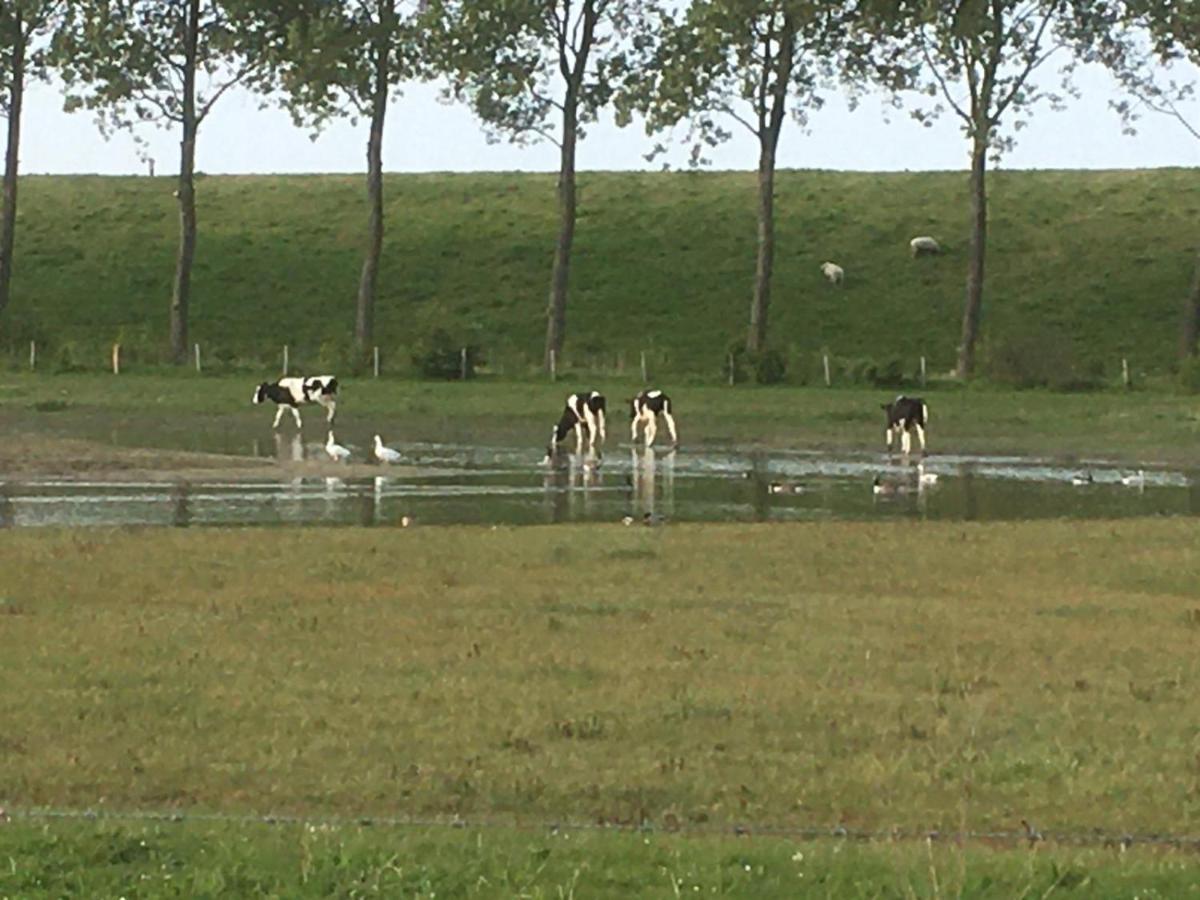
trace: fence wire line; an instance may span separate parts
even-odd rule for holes
[[[1116,848],[1122,851],[1138,845],[1200,852],[1200,835],[1187,835],[1164,832],[1113,832],[1098,828],[1086,831],[1042,831],[1022,820],[1021,830],[952,830],[900,828],[859,829],[842,826],[804,826],[735,824],[726,826],[666,825],[558,820],[527,821],[453,817],[383,816],[322,817],[287,814],[243,814],[207,812],[33,808],[0,809],[0,824],[6,821],[49,821],[58,820],[230,824],[253,824],[275,826],[308,826],[316,828],[432,828],[488,830],[508,829],[555,834],[577,831],[610,832],[703,837],[730,836],[742,838],[790,838],[812,841],[824,839],[860,842],[925,842],[942,844],[995,843],[1034,847],[1041,843],[1067,846]]]

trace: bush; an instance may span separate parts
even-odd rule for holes
[[[987,343],[982,350],[982,371],[991,381],[1020,389],[1045,388],[1061,391],[1087,391],[1100,389],[1106,385],[1103,364],[1096,362],[1081,366],[1075,360],[1070,343],[1066,338],[1042,331],[1033,331]]]
[[[729,346],[725,360],[724,374],[727,379],[729,374],[730,356],[732,356],[735,381],[739,383],[746,381],[751,375],[757,383],[765,385],[777,384],[785,381],[787,370],[787,362],[783,353],[774,349],[768,349],[756,352],[749,352],[741,343]]]
[[[1181,364],[1179,371],[1179,382],[1181,387],[1186,393],[1193,394],[1200,393],[1200,357],[1193,355],[1186,358]]]
[[[85,367],[83,361],[83,355],[77,342],[69,340],[59,346],[54,354],[54,371],[58,373],[66,373],[82,371]]]
[[[424,377],[446,380],[456,380],[463,377],[462,351],[465,345],[467,353],[465,372],[467,378],[475,377],[475,366],[483,363],[482,355],[478,347],[454,340],[446,330],[438,328],[417,343],[412,350],[412,360],[415,367]]]

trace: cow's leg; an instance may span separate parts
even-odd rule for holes
[[[636,444],[638,435],[638,428],[641,421],[641,415],[635,415],[631,424],[631,443]]]
[[[327,422],[331,425],[333,424],[336,413],[336,401],[332,397],[327,398],[322,398],[321,403],[325,408],[327,412]]]
[[[893,429],[889,426],[885,431],[886,450],[890,453],[892,449],[893,439]]]
[[[647,421],[645,434],[646,438],[645,446],[648,450],[652,446],[657,432],[657,416],[650,416]]]
[[[301,417],[298,411],[298,407],[294,406],[287,407],[290,409],[296,424],[297,429],[300,430],[302,427],[301,421]]]
[[[918,437],[922,454],[924,454],[926,447],[925,429],[918,423],[915,427]]]
[[[909,455],[911,448],[911,433],[907,425],[901,429],[901,437],[902,451],[904,455]]]
[[[273,423],[273,428],[278,428],[280,421],[285,409],[285,406],[279,405],[276,412]]]
[[[663,416],[665,420],[674,445],[678,445],[678,435],[675,421],[669,410],[663,410]]]
[[[583,449],[584,435],[584,426],[581,422],[577,421],[574,427],[574,430],[576,438],[576,453],[581,453]]]
[[[606,441],[606,430],[605,411],[601,409],[592,414],[590,424],[593,428],[593,446],[595,446],[597,436],[601,445]]]

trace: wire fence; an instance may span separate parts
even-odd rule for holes
[[[68,809],[30,807],[0,810],[0,821],[65,821],[290,826],[337,829],[341,828],[495,830],[504,829],[535,833],[584,832],[588,831],[710,837],[727,836],[745,838],[846,841],[863,843],[880,842],[921,842],[950,845],[978,844],[1030,848],[1042,845],[1125,850],[1138,846],[1200,853],[1200,836],[1163,832],[1119,832],[1098,827],[1084,830],[1041,830],[1023,819],[1019,829],[975,830],[949,830],[896,827],[872,829],[811,825],[752,824],[711,825],[676,822],[669,817],[662,822],[584,821],[567,818],[533,820],[486,817],[385,815],[311,816],[292,814],[246,814],[188,811]]]

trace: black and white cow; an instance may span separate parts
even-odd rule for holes
[[[566,399],[565,406],[559,421],[552,431],[552,439],[547,449],[547,456],[553,459],[559,446],[565,439],[573,429],[576,437],[576,451],[581,452],[584,446],[585,435],[590,446],[594,449],[605,441],[606,398],[597,391],[571,393]]]
[[[922,398],[908,397],[900,394],[894,401],[880,405],[886,414],[887,419],[886,438],[887,450],[891,452],[894,432],[901,437],[902,452],[906,454],[911,451],[911,431],[916,430],[923,453],[926,446],[925,430],[928,426],[929,410]]]
[[[645,447],[651,447],[655,439],[657,428],[657,418],[660,414],[666,423],[671,436],[673,446],[678,444],[678,436],[675,421],[671,411],[672,407],[670,398],[660,390],[644,390],[630,401],[631,422],[631,439],[636,445],[639,427],[644,427]]]
[[[257,387],[253,397],[253,403],[257,404],[269,401],[274,402],[278,406],[273,425],[277,428],[284,411],[290,409],[298,429],[302,426],[298,406],[311,403],[320,404],[327,412],[327,422],[332,424],[335,418],[338,383],[336,376],[323,375],[307,377],[284,377],[273,383],[263,382]]]

